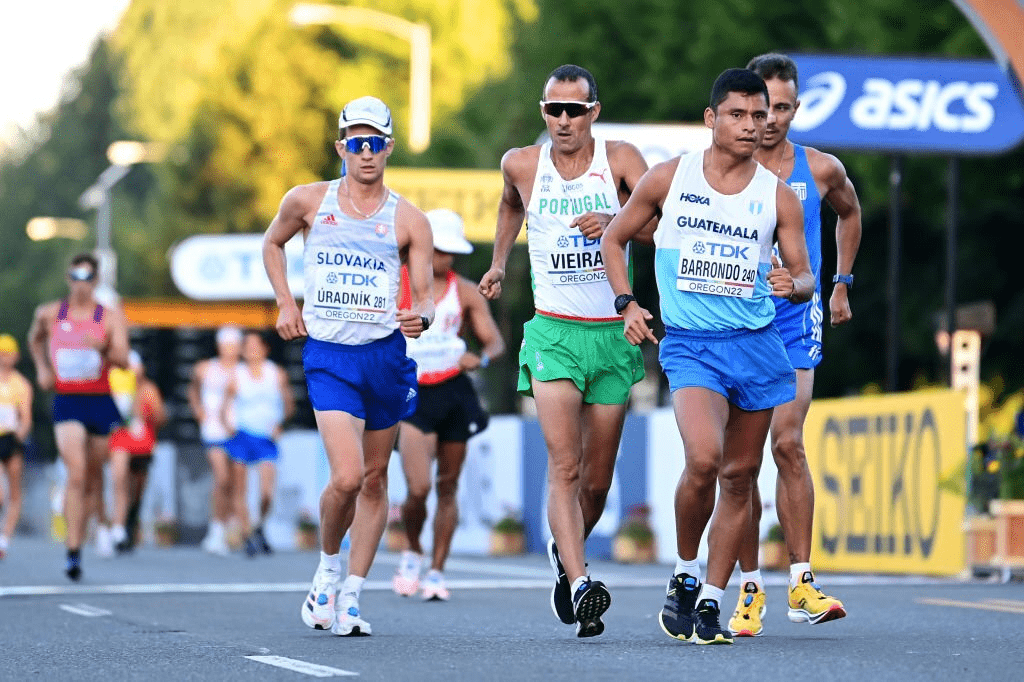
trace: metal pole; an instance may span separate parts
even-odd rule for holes
[[[889,392],[897,391],[898,386],[900,343],[900,292],[901,234],[901,218],[900,213],[902,174],[902,158],[895,156],[891,158],[890,181],[889,232],[889,254],[887,280],[887,302],[888,306],[886,344],[886,374],[885,389]]]
[[[956,314],[957,298],[956,294],[957,284],[958,237],[959,185],[959,162],[957,157],[950,157],[948,166],[947,229],[945,286],[945,318],[944,323],[951,347],[954,333],[957,327]],[[947,367],[951,367],[950,363],[946,363]]]
[[[116,264],[112,248],[112,210],[111,206],[112,196],[110,189],[106,189],[103,193],[103,198],[97,209],[96,226],[96,251],[100,261],[99,284],[108,286],[116,291]]]
[[[415,153],[423,152],[429,147],[430,139],[431,83],[431,32],[429,26],[424,24],[414,24],[409,36],[410,44],[410,149]]]

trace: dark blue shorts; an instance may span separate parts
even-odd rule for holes
[[[81,394],[57,394],[54,399],[53,410],[53,424],[69,421],[75,421],[84,425],[88,434],[100,436],[109,435],[111,431],[122,423],[122,418],[110,394],[95,395]]]
[[[795,374],[779,333],[772,324],[758,330],[690,331],[666,326],[666,335],[660,343],[659,358],[668,378],[671,392],[686,387],[704,387],[722,395],[733,405],[747,411],[768,409],[791,401],[795,398],[796,384]]]
[[[224,446],[230,458],[235,461],[247,465],[265,461],[277,462],[278,457],[278,446],[272,439],[262,436],[253,435],[239,429],[231,438],[227,440]]]
[[[415,413],[418,394],[415,362],[407,357],[405,338],[398,330],[389,336],[363,345],[354,346],[307,339],[303,352],[303,361],[309,397],[313,408],[318,411],[343,411],[364,420],[367,431],[387,429]]]

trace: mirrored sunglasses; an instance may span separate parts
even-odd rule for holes
[[[357,136],[344,138],[345,148],[350,153],[356,154],[360,153],[368,147],[371,153],[376,154],[384,150],[390,140],[389,137],[381,135],[367,135],[365,136]]]
[[[96,276],[96,272],[91,268],[87,266],[74,267],[68,271],[68,276],[72,281],[87,282],[94,280]]]
[[[541,101],[540,106],[544,114],[556,118],[560,118],[563,112],[567,114],[569,118],[576,118],[582,116],[593,108],[597,102],[559,101]]]

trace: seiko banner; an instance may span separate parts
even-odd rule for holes
[[[1024,139],[1024,109],[1005,73],[994,62],[912,58],[803,55],[791,55],[799,68],[800,105],[792,124],[790,136],[796,142],[831,149],[839,148],[885,151],[948,153],[960,155],[1000,153],[1012,149]]]

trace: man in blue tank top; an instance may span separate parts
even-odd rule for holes
[[[823,314],[821,296],[821,201],[825,199],[838,215],[836,228],[837,260],[830,305],[830,321],[833,328],[851,319],[848,292],[853,283],[852,269],[861,238],[861,213],[857,194],[841,162],[833,156],[789,141],[786,136],[799,105],[797,66],[788,56],[770,53],[753,58],[747,67],[766,80],[771,106],[764,140],[754,158],[793,188],[803,203],[805,239],[816,286],[812,301],[798,305],[776,299],[776,324],[797,374],[796,399],[776,408],[771,425],[771,448],[778,471],[776,505],[788,550],[790,565],[789,618],[794,622],[823,623],[847,615],[841,601],[821,593],[810,567],[814,499],[813,480],[807,464],[802,431],[812,397],[814,369],[821,360]],[[765,593],[758,565],[759,529],[762,506],[756,483],[753,492],[752,520],[739,555],[741,574],[739,601],[728,627],[736,636],[756,636],[762,633],[761,615],[765,605]]]
[[[280,310],[275,329],[286,340],[307,337],[302,356],[309,394],[330,467],[330,479],[320,499],[321,560],[300,612],[306,626],[344,636],[372,634],[360,612],[358,599],[381,538],[387,519],[387,469],[400,421],[414,413],[418,395],[415,363],[407,357],[404,336],[418,337],[433,321],[432,266],[433,243],[427,215],[385,186],[382,175],[393,147],[391,111],[380,99],[363,96],[346,105],[339,119],[339,139],[334,145],[348,172],[341,179],[298,186],[287,192],[265,236],[262,258]],[[301,231],[304,239],[305,296],[301,312],[288,285],[284,245]],[[408,267],[412,304],[408,310],[396,310],[402,262]],[[341,582],[340,542],[351,526],[348,576]]]

